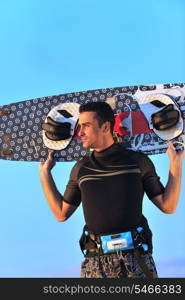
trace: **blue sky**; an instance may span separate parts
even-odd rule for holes
[[[134,85],[185,82],[185,17],[185,4],[183,0],[135,0],[131,1],[117,0],[55,0],[51,1],[35,0],[0,0],[0,105],[39,97],[84,90],[120,86]],[[0,277],[79,277],[80,262],[83,258],[78,243],[84,221],[81,206],[66,223],[58,223],[50,211],[41,188],[38,172],[38,163],[12,162],[0,160],[0,184],[1,188],[0,201]],[[178,209],[174,215],[165,215],[152,205],[146,197],[144,201],[144,212],[148,219],[154,235],[154,253],[160,276],[173,277],[184,277],[185,273],[185,222],[184,216],[185,210],[183,194],[185,183],[183,167],[182,189]],[[73,163],[58,163],[53,173],[59,189],[63,193]],[[151,156],[162,182],[166,184],[168,177],[169,160],[166,154]]]

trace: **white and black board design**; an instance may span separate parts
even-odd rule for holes
[[[113,108],[115,115],[118,133],[123,132],[121,140],[124,147],[137,151],[141,151],[149,155],[162,153],[166,152],[167,147],[167,143],[162,139],[151,129],[149,119],[147,119],[147,113],[145,104],[151,99],[150,95],[170,95],[180,110],[183,120],[185,119],[185,83],[172,84],[143,85],[137,86],[109,88],[85,91],[31,99],[9,104],[0,107],[0,159],[19,161],[44,161],[47,157],[49,149],[43,143],[41,124],[45,121],[48,114],[52,108],[62,103],[75,103],[82,104],[93,101],[107,101]],[[73,161],[81,159],[88,154],[88,150],[84,149],[77,134],[65,149],[55,152],[56,161]],[[173,140],[178,142],[183,143],[185,139],[184,127],[183,132]],[[182,150],[182,145],[177,142],[176,147]]]

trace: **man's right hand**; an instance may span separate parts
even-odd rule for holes
[[[48,154],[47,160],[43,162],[40,163],[39,169],[40,173],[42,173],[46,171],[46,172],[50,172],[52,169],[56,164],[56,162],[54,158],[54,151],[50,151]]]

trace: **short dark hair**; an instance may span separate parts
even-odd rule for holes
[[[115,124],[114,113],[112,109],[108,103],[99,101],[97,102],[89,102],[80,106],[79,111],[80,113],[85,112],[96,112],[98,123],[100,127],[101,127],[104,122],[109,121],[110,123],[110,127],[111,133],[113,133],[114,125]]]

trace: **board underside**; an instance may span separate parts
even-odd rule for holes
[[[0,107],[0,159],[18,161],[45,161],[49,151],[43,143],[41,125],[45,120],[50,110],[55,106],[61,103],[71,102],[81,104],[94,101],[105,101],[109,98],[116,96],[116,101],[114,104],[114,111],[115,115],[121,112],[133,111],[132,112],[140,111],[140,105],[147,95],[158,93],[169,94],[173,96],[182,113],[183,119],[185,119],[185,83],[179,84],[171,84],[145,85],[126,87],[108,88],[104,89],[92,90],[51,96],[22,101],[6,105]],[[142,152],[149,155],[162,153],[166,152],[167,147],[167,143],[161,139],[153,132],[130,135],[124,135],[122,145],[127,148]],[[55,157],[57,161],[76,161],[81,159],[89,153],[89,150],[83,149],[80,139],[73,139],[69,145],[64,149],[55,153]],[[183,131],[182,135],[174,139],[180,142],[184,141],[185,132]],[[177,145],[178,150],[183,148],[177,144]]]

